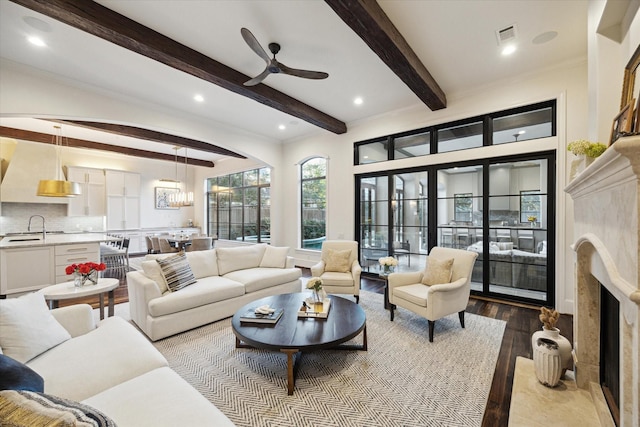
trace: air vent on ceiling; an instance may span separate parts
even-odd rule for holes
[[[498,45],[502,45],[516,40],[517,34],[517,29],[515,24],[514,24],[499,30],[496,30],[496,34]]]

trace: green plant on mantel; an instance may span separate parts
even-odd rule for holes
[[[577,156],[584,155],[588,157],[595,158],[599,157],[607,148],[607,146],[601,143],[597,142],[594,143],[586,140],[577,140],[568,144],[567,149],[573,154]]]

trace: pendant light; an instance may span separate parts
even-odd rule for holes
[[[178,202],[182,207],[186,207],[193,206],[194,202],[194,198],[193,193],[188,191],[188,160],[187,147],[185,147],[185,180],[184,191],[180,192],[177,197],[178,197]]]
[[[164,178],[159,180],[162,182],[169,182],[175,184],[175,192],[169,195],[168,199],[168,203],[170,207],[180,207],[178,203],[177,196],[179,192],[179,188],[178,186],[180,182],[177,177],[178,171],[178,167],[177,152],[182,147],[176,146],[172,148],[175,150],[174,155],[175,174],[174,179]]]
[[[56,153],[56,179],[52,180],[40,180],[38,186],[36,196],[52,197],[74,197],[81,194],[81,188],[79,183],[66,181],[62,173],[62,168],[60,156],[62,145],[61,128],[57,125],[53,127],[56,129],[56,133],[54,137]]]

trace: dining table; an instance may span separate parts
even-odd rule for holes
[[[167,238],[167,241],[172,245],[176,247],[180,250],[182,251],[186,250],[186,247],[191,245],[192,243],[192,238],[189,236],[175,236],[177,237],[173,237]]]

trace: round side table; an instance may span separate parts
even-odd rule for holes
[[[37,292],[43,293],[45,298],[49,303],[50,308],[57,308],[59,300],[74,299],[94,295],[98,295],[100,307],[100,320],[104,319],[104,301],[103,294],[108,292],[108,316],[111,317],[114,315],[114,291],[120,284],[119,279],[111,278],[99,278],[97,285],[88,285],[79,287],[75,287],[73,281],[66,282],[46,287]]]

